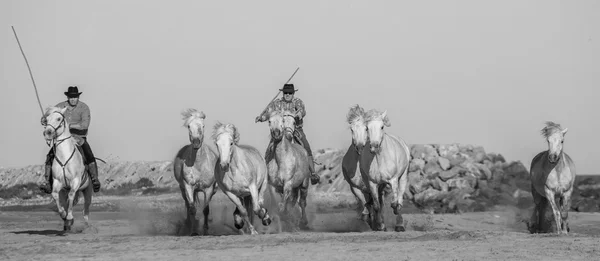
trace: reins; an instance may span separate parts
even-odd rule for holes
[[[73,137],[71,135],[61,140],[57,140],[57,138],[53,138],[52,140],[54,141],[52,146],[52,150],[54,151],[55,156],[54,158],[58,163],[61,167],[63,173],[63,177],[66,187],[67,183],[65,172],[65,168],[66,166],[73,157],[77,149],[77,145],[75,145],[73,151],[64,163],[60,161],[60,160],[57,156],[57,146],[58,146],[65,141]],[[59,112],[54,112],[52,113],[57,113],[62,116],[62,119],[58,126],[59,127],[54,127],[54,126],[50,124],[46,124],[45,126],[49,126],[53,128],[55,132],[55,136],[57,136],[58,130],[62,127],[66,129],[65,126],[65,118],[63,114]],[[48,146],[50,146],[49,143]]]

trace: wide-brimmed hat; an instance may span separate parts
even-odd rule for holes
[[[83,93],[78,91],[78,87],[76,86],[70,86],[69,88],[68,86],[68,91],[63,93],[68,97],[78,97]]]
[[[283,88],[278,90],[282,91],[285,95],[285,93],[294,93],[294,92],[299,90],[295,89],[293,84],[284,84]]]

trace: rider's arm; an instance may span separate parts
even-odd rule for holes
[[[274,100],[268,105],[266,110],[258,117],[260,117],[260,121],[263,122],[267,120],[269,116],[269,112],[273,110],[275,110],[277,100]]]
[[[305,106],[302,100],[300,99],[298,99],[295,101],[296,117],[303,118],[305,117],[306,113]]]
[[[84,104],[80,104],[85,106],[82,106],[82,113],[81,117],[82,119],[78,127],[83,130],[88,129],[91,119],[91,114],[88,106]]]

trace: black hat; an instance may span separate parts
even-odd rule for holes
[[[293,84],[284,84],[283,88],[278,90],[283,91],[284,95],[286,93],[293,93],[298,90],[296,89],[295,89]]]
[[[78,97],[83,93],[78,91],[78,87],[76,86],[70,86],[69,88],[68,86],[68,91],[63,93],[68,97]]]

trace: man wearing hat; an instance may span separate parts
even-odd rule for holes
[[[79,101],[79,96],[83,93],[79,91],[77,86],[70,86],[64,94],[68,97],[67,101],[61,102],[56,105],[56,107],[68,107],[64,115],[69,127],[70,132],[84,152],[85,163],[88,167],[88,172],[90,175],[94,192],[98,192],[100,189],[100,183],[98,179],[98,172],[95,157],[87,141],[87,133],[91,118],[89,107],[83,102]],[[51,177],[52,165],[55,155],[52,147],[47,155],[45,166],[45,183],[40,186],[40,190],[49,194],[52,192],[52,179]],[[46,118],[42,116],[41,123],[42,125],[46,125]]]
[[[309,167],[311,174],[310,180],[313,185],[319,183],[319,176],[315,174],[314,164],[312,151],[303,130],[303,119],[306,114],[304,103],[301,99],[294,97],[294,93],[298,90],[295,89],[293,84],[285,84],[282,89],[279,90],[283,92],[283,97],[272,101],[267,108],[261,115],[256,117],[255,122],[263,122],[268,120],[269,114],[268,116],[269,111],[285,109],[295,114],[295,134],[300,136],[301,141],[308,154]],[[265,157],[267,165],[274,156],[274,141],[272,138],[269,143]]]

